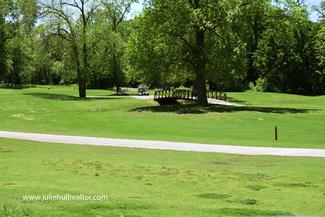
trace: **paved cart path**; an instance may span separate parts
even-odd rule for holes
[[[217,145],[200,144],[162,141],[137,140],[123,139],[100,138],[96,137],[67,136],[61,135],[44,134],[26,133],[16,132],[0,131],[0,137],[3,138],[17,139],[44,142],[67,144],[80,145],[105,146],[116,147],[142,148],[147,149],[167,150],[200,152],[221,153],[247,155],[262,155],[285,156],[321,157],[325,159],[325,149],[288,148],[281,148],[259,147],[239,146]]]

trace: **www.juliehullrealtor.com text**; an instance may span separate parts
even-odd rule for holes
[[[44,194],[40,195],[23,195],[22,199],[24,200],[22,201],[101,201],[108,200],[108,195],[94,195],[76,194],[78,195],[65,194],[61,195],[57,194]]]

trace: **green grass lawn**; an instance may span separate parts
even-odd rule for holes
[[[0,217],[27,216],[91,216],[228,216],[325,215],[325,181],[324,158],[310,158],[247,156],[118,148],[62,145],[3,139],[0,138]],[[88,95],[95,96],[83,101],[77,98],[77,89],[72,87],[52,86],[42,86],[34,88],[16,90],[0,89],[0,130],[75,135],[210,143],[261,146],[325,148],[325,96],[315,97],[266,93],[228,93],[232,100],[247,106],[243,107],[203,106],[185,103],[174,106],[160,106],[151,100],[138,100],[128,97],[116,97],[112,91],[98,90],[89,90]],[[107,201],[22,201],[23,195],[47,195],[49,194],[93,195],[97,194],[110,196]],[[279,127],[279,141],[275,143],[273,132],[275,124]]]
[[[64,216],[68,217],[77,216],[97,217],[103,216],[252,216],[297,215],[320,216],[325,215],[325,180],[324,159],[316,158],[245,156],[199,153],[117,148],[63,145],[59,144],[47,144],[25,141],[0,139],[0,216],[30,216]],[[81,201],[22,201],[22,195],[61,194],[107,194],[110,198],[106,201],[89,202]]]
[[[325,96],[311,97],[285,94],[248,92],[244,93],[228,93],[233,100],[248,106],[240,108],[217,106],[203,106],[184,104],[173,106],[160,106],[151,100],[139,100],[127,97],[121,97],[113,96],[113,91],[97,90],[89,90],[87,95],[103,97],[81,100],[77,99],[77,88],[57,86],[40,86],[40,87],[18,90],[0,89],[1,104],[0,109],[0,130],[75,135],[158,140],[193,142],[221,144],[259,146],[325,148]],[[274,141],[274,125],[279,127],[279,142]]]

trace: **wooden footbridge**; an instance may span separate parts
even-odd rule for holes
[[[177,100],[185,100],[198,101],[197,92],[198,91],[184,90],[161,90],[159,91],[155,91],[154,100],[160,103],[161,104],[173,104],[177,102]],[[215,91],[208,91],[207,93],[207,97],[210,98],[214,99],[228,101],[226,93],[219,92]]]

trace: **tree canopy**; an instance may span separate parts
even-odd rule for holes
[[[319,21],[310,20],[307,8],[303,1],[289,0],[235,0],[231,1],[223,0],[214,1],[202,0],[145,0],[143,11],[136,17],[129,16],[134,0],[0,0],[0,82],[6,86],[15,86],[25,84],[79,84],[79,97],[86,97],[86,88],[119,88],[123,86],[135,86],[143,84],[153,88],[174,87],[184,86],[196,90],[199,102],[207,103],[206,91],[210,90],[227,91],[244,91],[248,89],[304,94],[325,94],[325,48],[324,1],[313,9],[319,14]]]

